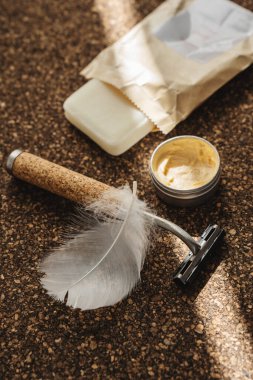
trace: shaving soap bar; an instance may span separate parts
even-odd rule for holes
[[[123,153],[131,147],[151,131],[154,127],[151,121],[139,110],[118,90],[112,86],[95,79],[92,79],[67,98],[63,106],[66,118],[73,124],[98,144],[103,149],[107,152],[113,155],[119,155]]]

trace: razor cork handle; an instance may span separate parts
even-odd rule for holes
[[[96,180],[53,163],[29,153],[19,150],[15,150],[8,157],[6,165],[7,171],[20,179],[56,194],[78,203],[88,204],[98,199],[102,193],[110,188],[109,186]]]

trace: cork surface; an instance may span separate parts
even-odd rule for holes
[[[13,164],[12,171],[14,176],[22,180],[70,200],[85,205],[90,203],[101,197],[102,193],[111,187],[94,179],[68,169],[62,166],[58,165],[27,152],[22,152],[15,160]]]
[[[164,205],[157,198],[148,174],[149,159],[153,149],[166,138],[157,133],[148,136],[121,157],[112,158],[67,122],[62,111],[63,100],[85,82],[79,73],[102,49],[118,38],[159,4],[160,0],[85,0],[65,2],[56,0],[18,1],[1,0],[0,29],[1,96],[0,156],[2,161],[9,152],[18,147],[73,170],[115,186],[138,180],[139,194],[160,216],[169,218],[195,236],[203,232],[207,225],[215,222],[224,227],[227,233],[224,244],[214,256],[191,289],[186,292],[172,283],[172,276],[187,250],[179,240],[162,230],[158,231],[144,265],[141,282],[130,297],[113,307],[87,312],[71,309],[51,299],[41,287],[37,267],[39,262],[50,250],[58,245],[74,209],[74,204],[62,198],[10,177],[1,166],[0,176],[1,202],[0,227],[0,379],[153,379],[253,379],[252,234],[250,224],[252,198],[251,169],[253,97],[253,67],[240,74],[203,104],[185,121],[178,126],[169,136],[188,134],[204,137],[216,146],[221,156],[223,170],[221,186],[217,194],[209,203],[195,209],[178,209]],[[252,0],[238,0],[237,3],[253,10]]]

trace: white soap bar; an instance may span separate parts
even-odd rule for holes
[[[153,123],[139,110],[118,90],[107,84],[95,79],[92,79],[67,98],[63,106],[66,118],[73,124],[98,144],[103,149],[107,152],[113,155],[119,155],[126,151],[151,131],[154,127]]]

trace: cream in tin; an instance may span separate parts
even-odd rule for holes
[[[193,206],[202,203],[210,197],[216,189],[220,178],[220,160],[219,155],[214,146],[204,139],[194,136],[189,136],[185,135],[167,140],[158,146],[155,150],[152,156],[150,166],[150,171],[151,177],[160,197],[167,202],[173,204],[181,206]]]

